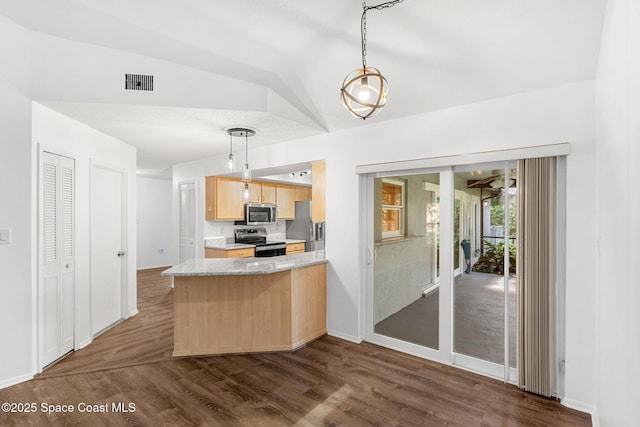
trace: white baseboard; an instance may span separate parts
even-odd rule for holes
[[[18,376],[2,381],[0,381],[0,389],[2,389],[21,383],[28,381],[33,379],[35,373],[29,373],[31,374],[27,374]]]
[[[128,318],[132,317],[140,313],[139,312],[136,308],[134,311],[129,314]]]
[[[74,349],[76,351],[81,349],[87,346],[92,343],[93,339],[92,337],[88,337],[88,338],[78,344]]]
[[[344,333],[328,329],[327,332],[328,335],[358,344],[360,344],[363,340],[362,338],[353,336],[348,334],[344,334]]]
[[[582,402],[571,399],[565,399],[567,398],[561,400],[561,404],[566,407],[572,409],[582,412],[587,413],[591,416],[592,426],[596,427],[600,426],[599,425],[598,419],[596,411],[591,407]]]

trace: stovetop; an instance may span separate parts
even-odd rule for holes
[[[251,228],[247,229],[238,229],[234,230],[235,238],[235,243],[253,244],[264,243],[266,242],[267,236],[266,228]]]
[[[284,241],[280,242],[267,242],[267,233],[266,228],[247,228],[245,229],[238,229],[234,230],[235,239],[235,243],[252,244],[258,246],[263,246],[280,245],[285,243]]]

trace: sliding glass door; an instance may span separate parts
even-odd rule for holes
[[[439,273],[439,173],[406,176],[395,176],[374,179],[374,242],[373,329],[375,334],[435,350],[439,349],[439,294],[437,284]]]
[[[367,181],[369,212],[367,216],[370,249],[367,296],[368,306],[366,320],[368,341],[446,363],[452,363],[496,377],[510,379],[516,376],[507,368],[515,364],[515,253],[508,252],[515,242],[515,170],[512,163],[497,163],[417,171],[411,174],[387,173],[369,177]]]
[[[515,169],[511,163],[472,165],[454,168],[454,177],[456,201],[461,207],[454,212],[459,216],[453,226],[459,228],[454,236],[454,253],[459,253],[461,261],[454,265],[453,302],[453,360],[456,364],[497,377],[515,379],[515,374],[505,370],[505,366],[515,366],[515,319],[516,297],[515,275],[516,197]]]

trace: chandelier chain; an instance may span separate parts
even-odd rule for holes
[[[361,37],[362,59],[363,69],[367,68],[366,67],[366,48],[367,18],[366,14],[368,10],[373,10],[371,9],[380,10],[392,7],[399,3],[403,2],[405,0],[394,0],[372,6],[367,6],[365,2],[362,3],[363,11],[361,19]]]

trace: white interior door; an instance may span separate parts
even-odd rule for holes
[[[95,166],[92,171],[91,194],[91,328],[94,336],[100,333],[122,319],[122,263],[125,255],[123,241],[123,173]]]
[[[40,178],[40,265],[42,276],[40,297],[41,367],[47,366],[74,348],[74,264],[75,182],[75,168],[73,159],[44,152],[41,157]]]
[[[180,261],[181,263],[187,260],[196,258],[196,248],[195,244],[196,238],[196,190],[195,183],[185,183],[180,185]]]

